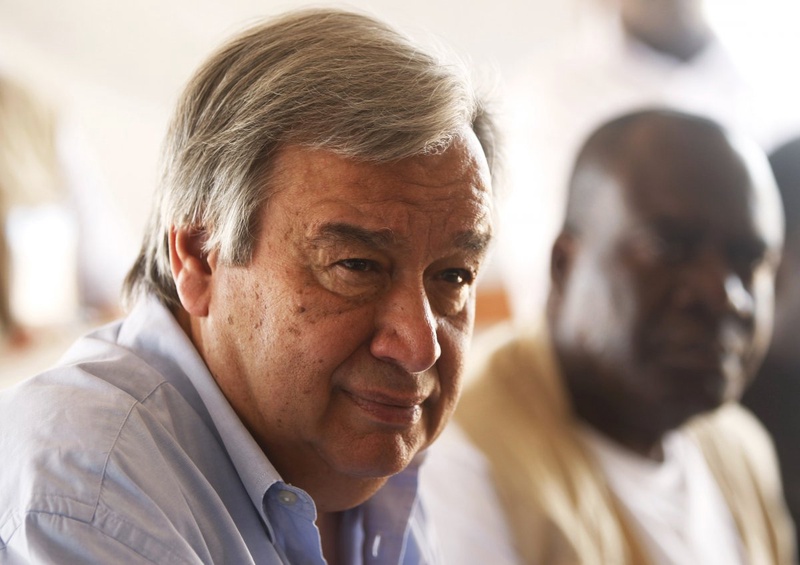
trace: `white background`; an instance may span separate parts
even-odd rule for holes
[[[96,167],[124,220],[120,227],[131,247],[123,252],[135,253],[155,182],[158,151],[173,102],[192,71],[222,40],[257,18],[320,2],[255,0],[0,0],[0,70],[12,71],[48,93],[79,124],[96,159]],[[610,0],[359,0],[335,5],[367,11],[386,20],[423,41],[442,40],[471,61],[480,75],[501,84],[511,74],[516,62],[591,16],[599,5]],[[795,80],[791,52],[799,52],[795,31],[800,20],[797,0],[709,0],[705,4],[721,35],[756,72],[779,72],[782,65],[786,70],[787,80]],[[784,53],[783,61],[765,65],[764,53]]]

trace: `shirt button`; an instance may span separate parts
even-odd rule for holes
[[[298,498],[295,493],[287,490],[283,490],[278,493],[277,497],[280,503],[286,506],[292,506],[296,503]]]

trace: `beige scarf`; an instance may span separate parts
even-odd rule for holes
[[[519,554],[523,562],[532,564],[641,565],[649,562],[597,466],[580,440],[545,330],[524,335],[501,337],[499,345],[478,369],[460,403],[455,418],[491,462],[499,497],[505,508]],[[793,564],[794,544],[791,523],[783,499],[773,447],[762,427],[740,405],[730,404],[689,424],[690,433],[696,438],[732,512],[747,555],[753,565]]]

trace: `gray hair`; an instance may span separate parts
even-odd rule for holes
[[[388,26],[365,15],[333,9],[299,10],[250,28],[223,45],[193,76],[181,97],[166,138],[162,156],[162,175],[141,252],[126,279],[123,292],[126,303],[146,292],[154,293],[166,306],[177,307],[179,302],[169,262],[169,233],[172,225],[194,226],[206,232],[206,251],[218,250],[220,261],[232,264],[249,263],[258,229],[257,216],[269,196],[268,175],[276,151],[287,144],[326,149],[344,157],[381,163],[445,150],[466,126],[476,133],[491,168],[495,159],[495,127],[462,65],[446,64],[442,59],[424,52]]]

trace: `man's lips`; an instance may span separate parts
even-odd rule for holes
[[[393,394],[375,391],[358,391],[344,390],[346,396],[372,419],[380,423],[394,427],[408,427],[418,423],[422,416],[422,404],[427,397],[423,395],[414,395],[410,396]]]
[[[703,397],[717,398],[725,394],[731,382],[741,377],[742,365],[743,361],[739,349],[735,350],[727,349],[719,345],[694,345],[670,348],[661,352],[660,365],[669,371],[671,384],[678,390],[689,391],[702,391]]]

